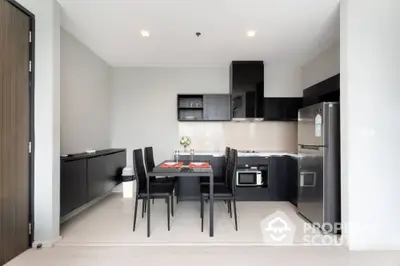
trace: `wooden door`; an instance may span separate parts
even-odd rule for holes
[[[28,148],[29,140],[29,33],[30,21],[28,16],[5,0],[0,0],[0,266],[29,248],[29,152]]]

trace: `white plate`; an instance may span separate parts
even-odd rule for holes
[[[167,162],[163,164],[167,165],[175,165],[178,163],[174,162]]]
[[[190,164],[195,165],[202,165],[206,163],[204,162],[193,162]]]

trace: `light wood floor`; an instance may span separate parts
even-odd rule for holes
[[[167,231],[166,203],[162,200],[156,200],[155,204],[151,204],[151,237],[147,238],[146,216],[142,219],[140,215],[141,209],[141,201],[139,207],[139,213],[135,232],[132,231],[132,220],[133,199],[123,199],[121,193],[113,193],[100,203],[63,225],[61,231],[63,239],[56,245],[61,246],[111,246],[160,244],[164,245],[201,244],[209,245],[213,244],[248,245],[276,245],[275,241],[266,240],[263,235],[265,227],[262,223],[265,218],[277,211],[286,216],[285,220],[290,220],[294,244],[305,244],[305,235],[304,230],[306,223],[296,213],[294,206],[287,202],[237,202],[239,231],[235,231],[233,219],[229,217],[226,205],[222,202],[216,202],[215,207],[215,237],[209,238],[208,227],[208,208],[206,208],[205,229],[202,234],[200,227],[200,209],[199,202],[181,202],[175,206],[175,216],[171,221],[171,231]],[[318,232],[312,232],[311,235],[322,235]]]
[[[182,265],[200,266],[209,265],[219,265],[240,266],[247,265],[256,266],[260,265],[299,266],[321,265],[328,266],[394,266],[400,264],[400,253],[396,252],[349,252],[341,247],[57,247],[49,249],[29,250],[6,266],[29,266],[33,265],[48,266],[86,266],[90,265],[103,266],[108,265],[112,266],[155,265],[171,266]]]

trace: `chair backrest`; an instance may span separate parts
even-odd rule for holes
[[[226,147],[225,150],[225,158],[224,163],[222,168],[222,172],[224,179],[226,185],[228,181],[228,179],[227,168],[228,162],[230,155],[231,148],[230,147]]]
[[[142,149],[135,149],[133,152],[133,163],[136,177],[137,187],[137,194],[139,193],[143,193],[146,191],[147,181],[147,175],[143,159],[143,154]]]
[[[235,183],[236,173],[237,163],[238,153],[236,149],[231,149],[230,152],[230,154],[227,166],[227,187],[232,190],[232,193],[235,193],[236,184]]]
[[[145,147],[144,152],[145,160],[145,164],[147,172],[152,171],[155,166],[153,151],[153,148],[151,147]]]

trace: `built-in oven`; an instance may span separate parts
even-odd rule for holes
[[[239,186],[262,186],[263,184],[262,172],[257,169],[253,169],[249,168],[251,169],[238,169],[236,172],[236,185]]]

